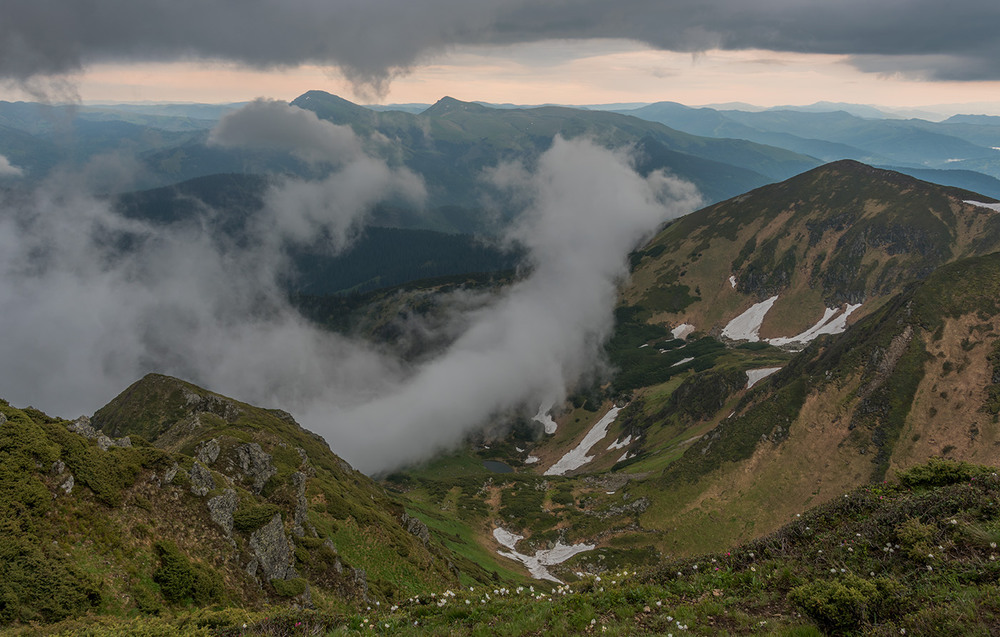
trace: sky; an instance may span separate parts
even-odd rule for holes
[[[83,102],[122,101],[249,102],[222,117],[208,136],[208,145],[290,154],[311,167],[305,176],[276,178],[258,210],[246,210],[239,239],[213,231],[218,211],[194,204],[191,218],[163,224],[124,216],[104,194],[132,190],[144,164],[123,149],[54,169],[24,189],[0,187],[0,361],[2,398],[67,417],[93,412],[147,372],[166,373],[257,405],[284,408],[364,472],[383,471],[452,446],[476,428],[559,408],[569,392],[610,376],[602,348],[613,328],[618,287],[628,274],[628,254],[668,220],[695,210],[703,201],[694,186],[660,171],[639,176],[630,149],[607,149],[585,139],[556,138],[538,157],[485,167],[474,185],[485,209],[498,200],[517,210],[500,239],[527,250],[521,279],[501,290],[482,293],[461,289],[443,299],[439,324],[404,315],[397,326],[404,336],[435,330],[449,344],[417,361],[406,361],[389,345],[332,333],[309,323],[289,302],[284,283],[295,274],[289,249],[308,245],[338,254],[351,246],[381,201],[408,201],[419,211],[428,187],[417,174],[386,159],[401,150],[386,136],[361,134],[286,103],[307,90],[320,89],[363,103],[433,102],[443,96],[492,102],[586,104],[674,101],[691,104],[747,102],[764,106],[839,101],[910,107],[947,103],[990,102],[960,111],[1000,113],[1000,2],[970,0],[837,0],[476,0],[5,0],[0,29],[0,99]],[[0,151],[0,181],[18,184],[25,172]]]
[[[945,3],[917,0],[816,2],[812,0],[672,0],[623,0],[614,4],[595,0],[491,0],[473,3],[456,0],[339,0],[334,2],[261,0],[250,9],[235,0],[126,1],[10,0],[0,27],[0,98],[114,102],[149,101],[230,102],[266,97],[290,100],[309,89],[322,89],[361,103],[432,103],[446,94],[460,99],[521,104],[589,104],[673,101],[689,104],[745,102],[763,106],[835,101],[905,107],[976,102],[977,112],[1000,112],[1000,3],[972,0]]]

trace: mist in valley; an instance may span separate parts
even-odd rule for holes
[[[584,138],[555,140],[536,162],[493,165],[480,177],[484,200],[516,202],[520,211],[502,238],[527,250],[521,278],[499,293],[473,299],[457,297],[444,324],[450,345],[433,356],[408,364],[389,347],[329,332],[304,319],[289,301],[285,283],[296,275],[288,251],[300,245],[339,254],[363,232],[373,206],[388,198],[404,199],[419,208],[427,193],[419,176],[367,153],[370,140],[283,102],[258,100],[223,118],[209,136],[214,145],[287,152],[317,168],[318,179],[280,178],[268,189],[261,209],[248,212],[239,237],[211,232],[214,211],[201,203],[198,215],[168,223],[123,216],[105,195],[111,181],[124,182],[131,168],[127,159],[104,157],[79,171],[58,171],[29,192],[7,190],[0,215],[0,297],[6,337],[0,341],[3,397],[65,417],[90,414],[146,372],[168,373],[250,403],[289,410],[305,427],[323,435],[335,451],[366,473],[384,470],[448,447],[498,413],[518,409],[533,413],[541,403],[558,402],[582,380],[591,380],[606,372],[601,349],[612,328],[617,286],[627,274],[627,253],[668,219],[695,209],[700,201],[696,188],[661,171],[640,177],[628,149],[607,150]]]

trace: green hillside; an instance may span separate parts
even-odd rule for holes
[[[683,217],[634,254],[632,282],[623,290],[616,329],[607,349],[616,372],[607,384],[586,388],[550,412],[559,427],[553,435],[544,434],[538,421],[514,420],[510,434],[472,439],[465,452],[401,472],[390,484],[405,485],[405,497],[431,511],[446,511],[455,497],[467,504],[457,519],[471,532],[486,536],[497,524],[526,537],[526,545],[539,548],[555,542],[596,542],[597,548],[553,569],[567,579],[579,568],[626,568],[663,555],[692,555],[718,550],[771,533],[799,511],[938,455],[990,464],[996,439],[993,361],[1000,325],[995,284],[1000,278],[998,219],[992,209],[965,203],[989,198],[850,162],[838,162]],[[826,312],[844,317],[843,326],[822,337],[776,344],[728,337],[725,327],[749,306],[774,295],[778,297],[762,320],[760,339],[790,337],[815,324]],[[582,463],[560,475],[547,475],[616,404],[622,409]],[[505,462],[515,473],[486,474],[483,461]],[[751,373],[771,373],[750,388]],[[677,336],[670,331],[685,325],[695,331]],[[849,303],[861,304],[849,317],[844,312]]]
[[[202,606],[260,608],[266,605],[303,606],[329,612],[345,612],[359,607],[388,605],[425,590],[476,583],[493,577],[478,565],[445,549],[398,501],[332,453],[322,439],[300,428],[287,413],[253,407],[166,376],[149,375],[131,386],[89,420],[65,421],[0,402],[0,506],[3,522],[0,526],[0,623],[46,623],[93,614],[122,618],[163,614]]]

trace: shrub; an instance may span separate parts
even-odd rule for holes
[[[804,610],[812,619],[825,628],[835,630],[849,630],[859,628],[865,621],[873,621],[886,615],[893,607],[892,603],[899,595],[900,585],[894,580],[887,578],[878,578],[870,580],[851,575],[831,581],[818,581],[794,588],[789,594],[789,599]]]
[[[902,485],[910,488],[925,487],[939,487],[966,481],[988,474],[992,471],[986,467],[966,462],[935,457],[926,463],[897,473],[897,478]]]
[[[272,579],[271,584],[277,594],[283,597],[295,597],[300,595],[305,592],[307,585],[306,580],[302,578],[293,578],[288,580]]]
[[[269,503],[253,504],[246,507],[242,507],[233,514],[233,523],[234,529],[243,532],[253,532],[266,524],[273,518],[276,513],[280,513],[280,509],[276,505]]]
[[[160,566],[152,578],[160,586],[163,597],[172,602],[180,602],[189,598],[200,605],[219,600],[223,589],[221,579],[215,571],[205,565],[193,565],[174,543],[166,540],[155,542],[154,547],[160,560]]]

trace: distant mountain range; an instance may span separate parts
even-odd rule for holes
[[[780,147],[828,161],[851,159],[886,167],[944,184],[972,188],[992,196],[1000,195],[1000,117],[960,115],[938,122],[916,119],[889,118],[874,109],[825,110],[836,105],[817,107],[815,111],[770,109],[757,112],[690,107],[670,102],[662,102],[635,109],[617,111],[668,125],[688,133],[720,138],[739,138]]]

